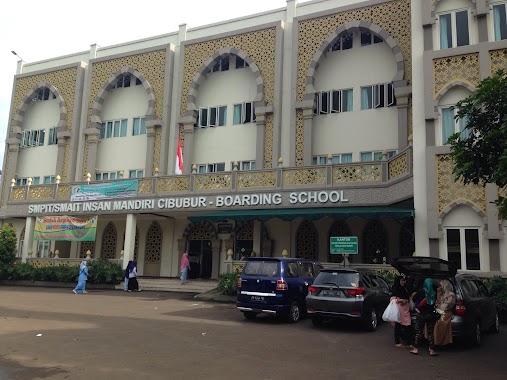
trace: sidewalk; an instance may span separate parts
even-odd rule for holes
[[[196,294],[194,298],[206,301],[223,302],[236,302],[236,296],[228,296],[220,295],[216,290],[218,282],[215,280],[189,279],[186,284],[182,285],[180,282],[179,278],[148,278],[138,277],[139,286],[141,290],[148,291],[169,292],[192,293]],[[116,286],[115,289],[119,290],[123,290],[123,283]]]

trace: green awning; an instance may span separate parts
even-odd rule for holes
[[[265,221],[275,218],[287,221],[293,220],[297,218],[302,218],[308,220],[317,220],[326,217],[330,217],[334,219],[346,219],[352,217],[358,217],[366,219],[374,219],[382,217],[397,219],[401,219],[414,216],[414,211],[413,209],[384,206],[373,207],[350,207],[328,208],[307,208],[267,209],[235,210],[227,210],[210,213],[200,214],[189,216],[186,218],[194,223],[206,220],[213,222],[219,222],[228,219],[239,221],[245,221],[252,220]]]

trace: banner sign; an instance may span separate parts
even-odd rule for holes
[[[36,220],[34,230],[34,240],[74,241],[95,241],[96,237],[97,220],[98,216],[80,218],[68,216],[47,216],[43,217],[37,217]]]
[[[108,199],[132,197],[138,196],[138,180],[128,180],[126,181],[122,181],[89,185],[78,185],[72,186],[71,202]]]

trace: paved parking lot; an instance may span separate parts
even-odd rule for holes
[[[408,379],[504,379],[507,372],[507,326],[497,335],[485,335],[481,349],[471,349],[457,346],[442,348],[440,357],[430,357],[424,352],[418,356],[410,355],[406,350],[394,348],[391,325],[383,324],[376,333],[364,333],[354,325],[334,324],[316,330],[308,319],[296,325],[288,325],[271,318],[259,318],[253,321],[246,321],[232,304],[211,303],[194,300],[191,294],[153,292],[125,293],[121,291],[93,291],[85,295],[75,295],[68,289],[0,287],[0,380],[31,379],[204,379]]]

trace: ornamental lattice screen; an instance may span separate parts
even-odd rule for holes
[[[116,255],[116,251],[117,235],[116,229],[113,223],[111,221],[106,227],[103,233],[102,240],[101,257],[107,259],[114,259]]]
[[[296,238],[296,257],[300,258],[311,259],[317,260],[318,256],[318,232],[313,223],[309,221],[303,221],[299,227],[297,231]]]

